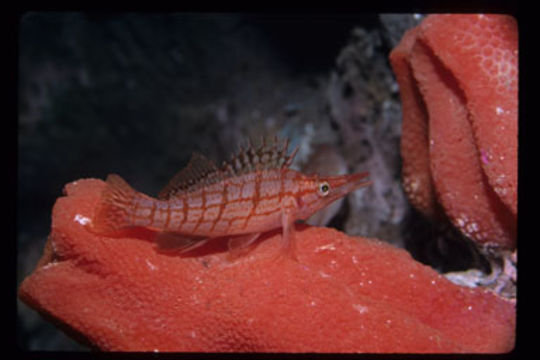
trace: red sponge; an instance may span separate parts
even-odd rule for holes
[[[440,207],[460,230],[478,243],[491,243],[507,248],[515,248],[517,213],[517,59],[517,24],[512,17],[500,15],[433,15],[427,17],[417,28],[410,30],[389,56],[400,87],[403,106],[403,126],[401,147],[403,162],[403,178],[405,189],[412,203],[428,216],[440,216]]]
[[[180,256],[157,252],[148,231],[134,230],[128,235],[114,238],[93,235],[88,228],[105,182],[90,179],[69,183],[65,189],[67,196],[59,198],[54,207],[52,229],[44,256],[33,273],[21,284],[19,295],[23,301],[79,337],[102,350],[181,351],[350,352],[507,352],[514,347],[515,304],[486,291],[461,287],[451,283],[430,268],[413,260],[408,253],[374,239],[356,238],[325,228],[297,226],[298,262],[276,255],[280,253],[280,230],[266,234],[253,251],[233,262],[227,260],[226,246],[218,242],[196,249],[197,253]]]

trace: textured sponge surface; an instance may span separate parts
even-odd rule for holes
[[[141,229],[119,237],[96,236],[89,229],[95,207],[105,183],[99,180],[87,179],[68,184],[65,189],[67,196],[59,198],[54,208],[52,230],[46,250],[38,266],[20,287],[20,297],[28,304],[87,342],[103,350],[164,351],[272,351],[295,352],[500,352],[510,351],[514,345],[515,304],[486,291],[461,287],[451,283],[430,268],[415,261],[406,252],[374,239],[354,238],[331,229],[297,226],[298,262],[285,257],[276,257],[280,250],[280,230],[268,233],[249,254],[233,262],[228,261],[224,243],[211,243],[187,257],[156,252],[150,233]]]

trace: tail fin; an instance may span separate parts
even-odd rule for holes
[[[96,208],[92,223],[92,227],[95,232],[104,234],[115,232],[127,227],[131,226],[130,213],[132,206],[132,198],[136,195],[136,191],[124,180],[119,175],[113,174],[109,174],[106,181],[106,186],[102,193],[98,204]]]

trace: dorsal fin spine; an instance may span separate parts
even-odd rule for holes
[[[283,169],[290,166],[298,150],[298,147],[287,157],[287,150],[289,143],[288,138],[281,147],[276,135],[272,144],[267,144],[267,139],[263,138],[262,143],[258,148],[254,147],[248,139],[247,148],[240,146],[238,152],[232,155],[229,161],[224,161],[221,168],[217,168],[212,162],[199,153],[194,153],[191,158],[186,167],[177,173],[160,193],[159,198],[163,199],[167,199],[173,196],[179,196],[184,193],[194,191],[204,186],[210,185],[231,177],[243,175],[254,171],[276,169]]]
[[[292,163],[294,159],[294,158],[299,150],[299,146],[297,146],[291,153],[287,158],[287,159],[283,167],[289,167]]]

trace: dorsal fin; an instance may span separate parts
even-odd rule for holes
[[[269,144],[263,139],[262,144],[256,149],[249,141],[247,146],[244,150],[241,146],[237,154],[233,155],[230,160],[223,163],[221,169],[226,177],[242,175],[254,171],[285,168],[290,166],[298,149],[297,147],[290,155],[286,155],[289,142],[287,139],[281,147],[276,136],[273,142]]]
[[[167,199],[185,192],[191,192],[204,186],[212,184],[228,178],[245,174],[255,171],[274,169],[285,168],[290,166],[298,149],[297,147],[290,155],[286,155],[289,141],[287,139],[281,147],[276,137],[271,144],[267,144],[266,140],[263,140],[262,145],[256,148],[249,143],[245,149],[241,148],[229,161],[223,162],[222,166],[219,170],[213,162],[199,153],[195,152],[192,156],[187,166],[176,174],[157,196],[161,199]]]
[[[206,184],[214,177],[219,176],[219,170],[213,162],[198,152],[194,152],[185,168],[179,171],[159,193],[158,198],[163,199],[167,199],[181,192],[188,191],[192,191],[201,186]]]

